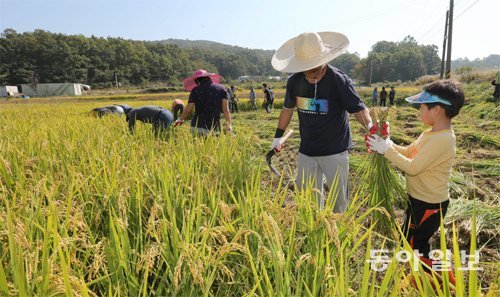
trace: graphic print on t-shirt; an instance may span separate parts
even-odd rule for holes
[[[306,98],[297,96],[296,99],[298,111],[303,113],[318,114],[327,114],[329,109],[328,100],[326,99]]]

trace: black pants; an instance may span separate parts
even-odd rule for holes
[[[273,101],[272,99],[266,99],[266,100],[263,105],[263,106],[269,114],[271,111],[271,109]]]
[[[238,106],[238,102],[236,101],[231,101],[229,105],[230,105],[230,111],[233,112],[239,112]]]
[[[385,108],[386,104],[386,98],[380,98],[380,106],[384,106]]]
[[[439,228],[441,220],[441,212],[443,219],[446,214],[449,202],[449,200],[436,204],[431,204],[414,198],[409,195],[409,203],[403,228],[403,231],[406,236],[406,239],[412,248],[422,254],[424,257],[429,259],[430,246],[429,241],[432,236]]]
[[[494,98],[498,99],[500,96],[500,85],[495,85],[494,93],[493,94]]]
[[[389,97],[390,105],[394,105],[394,97]]]

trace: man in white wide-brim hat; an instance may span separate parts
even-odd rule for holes
[[[328,62],[342,54],[348,46],[349,42],[346,36],[340,33],[332,32],[321,32],[317,33],[304,33],[287,41],[277,50],[272,59],[272,66],[279,71],[294,73],[288,80],[285,98],[272,146],[277,151],[281,150],[280,140],[291,120],[295,107],[298,111],[301,142],[299,150],[296,183],[299,189],[303,189],[311,179],[319,193],[318,198],[319,207],[324,208],[325,200],[323,193],[323,175],[327,180],[327,185],[331,191],[336,189],[338,195],[332,195],[335,202],[334,211],[339,213],[344,212],[348,204],[348,151],[353,145],[350,133],[349,118],[348,113],[355,114],[357,120],[364,126],[369,129],[372,121],[368,110],[355,90],[352,81],[345,73],[334,67],[330,66]]]

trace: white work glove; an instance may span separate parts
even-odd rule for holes
[[[375,151],[383,155],[392,145],[393,143],[389,138],[385,139],[375,134],[368,137],[368,146],[369,144],[371,150]]]
[[[280,142],[282,138],[280,137],[278,138],[274,138],[272,142],[272,146],[271,149],[273,149],[277,152],[280,152],[282,148],[282,144]]]

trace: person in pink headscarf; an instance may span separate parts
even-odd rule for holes
[[[191,131],[196,134],[205,135],[212,133],[218,134],[221,130],[220,121],[220,116],[223,112],[226,122],[227,130],[232,133],[231,118],[228,105],[229,95],[224,87],[220,83],[221,76],[217,74],[208,72],[205,70],[201,69],[194,72],[192,76],[183,80],[184,88],[190,92],[188,103],[183,112],[175,122],[175,126],[180,126],[191,112],[194,108],[194,114],[191,123]]]

